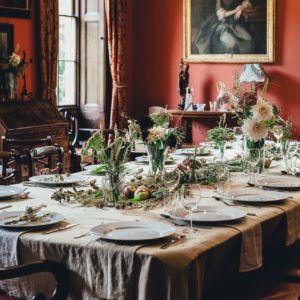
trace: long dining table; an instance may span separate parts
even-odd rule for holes
[[[188,230],[189,224],[173,224],[172,220],[162,217],[163,205],[150,210],[134,209],[120,210],[109,208],[84,207],[75,202],[57,201],[51,198],[55,189],[48,187],[28,186],[26,191],[30,193],[28,199],[1,199],[0,206],[12,205],[4,211],[22,210],[29,206],[46,205],[48,211],[61,213],[64,217],[64,224],[77,224],[70,228],[45,235],[42,230],[24,231],[17,238],[17,253],[15,261],[5,252],[0,253],[0,267],[33,262],[37,260],[49,259],[61,262],[70,270],[70,286],[69,299],[181,299],[204,299],[204,294],[216,284],[233,275],[258,269],[263,265],[265,257],[276,248],[292,245],[300,236],[300,191],[287,192],[288,198],[284,201],[276,203],[259,205],[241,205],[236,203],[234,207],[246,212],[246,216],[239,221],[195,225],[198,231],[194,234]],[[172,224],[176,227],[176,236],[181,235],[185,237],[165,249],[161,249],[162,245],[172,238],[140,243],[116,243],[103,240],[88,232],[94,226],[118,221],[151,221]],[[19,296],[20,294],[31,295],[42,289],[49,293],[53,285],[50,277],[46,276],[35,276],[8,283],[0,282],[0,288],[9,288],[13,295]],[[212,197],[216,193],[212,188],[202,187],[200,204],[228,208],[227,204]],[[249,187],[235,176],[233,180],[233,188],[257,192],[257,187]],[[274,163],[266,173],[280,174],[280,163]],[[88,180],[95,179],[101,184],[102,176],[87,175],[81,172],[77,174]],[[142,167],[131,162],[127,164],[131,168]],[[62,226],[60,222],[52,227],[56,228]],[[0,241],[4,230],[0,231]],[[6,247],[0,244],[0,250]],[[21,183],[15,186],[24,187]]]

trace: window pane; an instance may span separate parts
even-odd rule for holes
[[[58,104],[61,105],[76,105],[76,64],[75,62],[71,62],[59,61],[58,66]]]
[[[62,15],[73,15],[73,0],[59,0],[59,14]]]
[[[59,60],[70,60],[75,61],[76,59],[76,20],[75,18],[67,17],[59,17]]]

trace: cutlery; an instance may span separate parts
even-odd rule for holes
[[[57,228],[45,231],[42,232],[43,235],[45,235],[56,232],[61,231],[66,229],[71,228],[78,225],[79,224],[70,224]]]
[[[256,214],[254,213],[247,213],[248,216],[256,216]]]
[[[6,209],[12,207],[12,205],[7,205],[6,206],[2,206],[1,205],[0,210]]]
[[[173,239],[172,239],[161,246],[160,245],[160,249],[165,249],[179,241],[184,238],[186,237],[183,235],[178,235],[178,236]]]
[[[230,202],[234,200],[230,199],[229,199],[218,197],[219,196],[214,196],[212,197],[218,201],[220,201],[229,206],[234,206],[247,207],[251,207],[253,206],[242,204],[237,204]]]
[[[87,231],[89,232],[85,232],[85,233],[72,237],[75,239],[78,239],[83,237],[91,235],[91,232]]]

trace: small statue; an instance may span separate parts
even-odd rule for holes
[[[184,63],[183,59],[181,59],[180,64],[179,83],[179,93],[182,98],[182,100],[180,104],[178,104],[178,108],[181,110],[184,110],[185,106],[185,102],[186,90],[188,88],[189,84],[189,64]]]

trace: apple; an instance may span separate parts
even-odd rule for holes
[[[139,186],[134,193],[134,199],[140,201],[145,200],[149,198],[150,198],[151,193],[150,192],[145,186]]]
[[[129,199],[130,199],[134,197],[135,189],[132,185],[128,185],[130,186],[127,186],[123,189],[123,193],[126,198]]]
[[[265,159],[264,164],[264,166],[267,170],[270,166],[272,161],[269,159]]]

